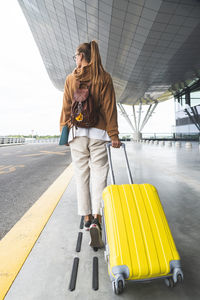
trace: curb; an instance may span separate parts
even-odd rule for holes
[[[23,145],[25,144],[23,143],[12,143],[10,144],[0,144],[0,147],[9,146]]]

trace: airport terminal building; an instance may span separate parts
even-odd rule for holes
[[[136,138],[140,137],[141,132],[159,103],[175,96],[176,125],[175,132],[177,136],[192,135],[198,136],[200,125],[199,117],[200,63],[199,49],[200,23],[200,5],[198,0],[188,0],[135,0],[131,1],[123,0],[94,1],[86,0],[18,0],[39,50],[48,74],[54,86],[62,91],[64,86],[66,76],[71,73],[75,66],[72,58],[78,45],[84,42],[88,42],[94,39],[98,41],[103,64],[105,68],[112,76],[117,97],[118,107],[131,126]],[[130,120],[124,109],[123,104],[131,105],[133,109],[134,123]],[[143,105],[148,106],[147,113],[142,120],[141,115]],[[137,105],[139,109],[138,115],[135,109]]]

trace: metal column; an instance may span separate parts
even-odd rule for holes
[[[138,127],[137,125],[138,130],[136,131],[139,131],[140,127],[140,122],[142,110],[142,101],[140,100],[139,112],[138,121]]]
[[[152,104],[151,104],[148,109],[145,116],[140,129],[141,132],[143,128],[147,118],[148,118],[149,113],[152,106]]]
[[[120,103],[118,103],[118,107],[119,107],[122,113],[122,114],[126,119],[129,124],[135,133],[136,130],[133,125],[129,117],[122,104]]]
[[[140,129],[141,132],[142,130],[146,124],[153,113],[155,109],[158,104],[158,102],[156,101],[153,107],[149,113],[148,117],[146,119],[144,123],[143,121],[143,124],[141,128]]]
[[[136,118],[135,107],[135,105],[132,106],[133,110],[133,114],[135,126],[136,131],[138,131]]]

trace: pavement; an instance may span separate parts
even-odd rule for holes
[[[4,147],[0,148],[0,240],[9,231],[24,214],[37,200],[57,178],[71,162],[71,156],[69,147],[64,146],[60,146],[57,144],[39,144],[34,144],[14,145],[11,147]]]
[[[200,203],[199,199],[200,187],[199,183],[200,175],[200,154],[198,144],[193,143],[192,149],[186,149],[183,144],[181,148],[162,146],[127,142],[127,152],[135,183],[149,183],[154,185],[157,189],[167,217],[177,248],[181,257],[182,268],[184,273],[184,282],[171,289],[165,286],[163,280],[156,280],[149,283],[138,283],[129,281],[122,295],[117,296],[113,293],[104,256],[103,250],[94,251],[89,245],[89,233],[79,228],[80,218],[77,214],[76,193],[74,176],[70,181],[65,191],[40,235],[7,294],[6,300],[35,300],[100,299],[150,299],[195,300],[200,299],[199,283],[200,279],[199,271],[200,263],[199,256],[200,234]],[[112,149],[116,184],[128,183],[122,149]],[[79,257],[79,265],[75,291],[68,290],[73,262],[75,257]],[[92,287],[92,266],[94,257],[98,257],[99,267],[99,289],[95,291]],[[83,233],[81,252],[76,252],[77,237],[79,232]],[[110,184],[110,176],[107,183]]]

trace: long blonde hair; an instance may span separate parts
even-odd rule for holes
[[[86,61],[90,64],[91,64],[92,75],[93,79],[93,83],[96,84],[97,81],[100,76],[101,81],[103,78],[103,76],[102,76],[105,71],[102,64],[98,45],[96,41],[94,40],[93,40],[89,43],[84,43],[79,45],[77,49],[78,53],[83,53]]]

